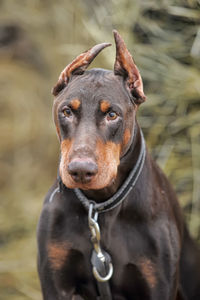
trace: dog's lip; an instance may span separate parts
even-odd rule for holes
[[[74,180],[73,182],[73,187],[71,188],[75,189],[88,190],[94,190],[94,189],[91,182],[88,184],[87,182],[86,184],[82,183],[77,184]]]

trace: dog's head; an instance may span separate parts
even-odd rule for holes
[[[101,50],[110,45],[105,43],[97,45],[79,56],[63,70],[53,91],[55,97],[53,111],[56,126],[61,145],[60,175],[63,182],[68,188],[95,189],[101,189],[110,185],[112,181],[116,178],[118,166],[121,158],[125,155],[131,145],[133,134],[135,115],[138,105],[142,103],[145,99],[142,80],[139,72],[131,56],[118,32],[114,31],[116,47],[116,59],[114,67],[114,72],[102,69],[93,69],[89,71],[85,71],[87,67]]]

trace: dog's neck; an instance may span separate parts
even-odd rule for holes
[[[97,202],[101,202],[106,200],[114,195],[126,179],[130,172],[134,167],[138,159],[140,153],[141,143],[141,135],[139,126],[137,122],[136,121],[134,130],[134,134],[131,145],[125,155],[121,158],[120,163],[118,167],[118,171],[117,176],[112,182],[109,186],[99,190],[84,190],[83,192],[87,198],[95,200]]]

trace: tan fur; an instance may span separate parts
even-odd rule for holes
[[[107,112],[110,107],[110,103],[108,101],[104,100],[102,102],[101,100],[100,107],[100,108],[103,113]]]
[[[80,108],[81,103],[79,99],[73,99],[70,103],[71,108],[74,110],[78,110],[79,106]]]
[[[96,185],[96,189],[100,189],[105,187],[109,185],[114,178],[116,177],[117,173],[117,169],[120,162],[120,158],[121,144],[116,144],[110,141],[106,143],[104,143],[100,140],[97,141],[96,149],[98,169],[98,177]]]
[[[68,187],[70,188],[70,182],[73,183],[73,181],[67,170],[67,169],[69,162],[69,154],[72,150],[72,147],[73,141],[69,139],[66,139],[61,142],[61,158],[59,170],[60,171],[60,175],[64,184]]]
[[[71,247],[70,243],[64,242],[58,243],[54,242],[50,242],[48,246],[48,257],[50,261],[51,265],[51,267],[55,270],[60,270],[65,263],[67,259]]]
[[[129,141],[131,136],[130,129],[127,128],[124,133],[123,138],[123,146],[126,146],[127,145]]]
[[[143,258],[140,262],[140,267],[143,275],[146,280],[150,286],[151,288],[155,287],[156,283],[157,279],[156,281],[155,267],[151,260],[146,258]]]

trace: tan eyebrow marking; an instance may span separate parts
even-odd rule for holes
[[[78,110],[79,106],[80,108],[81,103],[79,99],[73,99],[70,103],[71,108],[75,110]]]
[[[100,107],[100,108],[103,113],[107,112],[110,107],[110,103],[108,101],[104,100],[102,102],[101,100]]]

